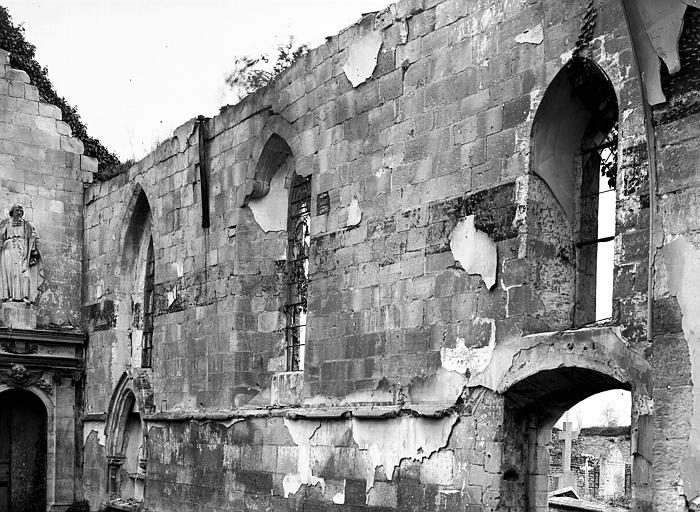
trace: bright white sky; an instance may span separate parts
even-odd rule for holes
[[[221,105],[234,102],[226,93],[223,76],[231,69],[234,57],[273,51],[276,44],[286,42],[291,34],[297,43],[309,43],[313,48],[323,43],[325,36],[333,35],[359,20],[362,13],[380,10],[390,4],[389,0],[8,0],[2,3],[7,7],[15,23],[24,23],[27,40],[37,46],[37,61],[49,69],[49,76],[59,94],[76,106],[91,135],[98,138],[122,159],[143,157],[156,143],[170,136],[174,129],[195,115],[215,115]]]
[[[564,421],[569,421],[573,423],[573,428],[576,430],[581,428],[606,425],[604,411],[608,406],[612,407],[619,426],[625,426],[630,425],[631,419],[631,392],[620,389],[616,389],[596,394],[580,402],[573,407],[554,425],[562,430]]]

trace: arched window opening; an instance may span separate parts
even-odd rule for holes
[[[544,306],[549,310],[558,311],[562,304],[568,304],[568,325],[582,325],[612,317],[613,260],[615,229],[615,188],[617,175],[618,107],[615,92],[609,80],[595,63],[578,57],[567,64],[556,76],[547,89],[533,122],[531,164],[532,172],[541,179],[532,179],[530,189],[533,217],[526,222],[533,247],[544,247],[538,261],[539,268],[535,286],[549,303]],[[567,327],[564,321],[553,323],[553,327]]]
[[[141,366],[144,368],[152,368],[153,336],[154,290],[155,263],[152,237],[149,241],[146,260],[146,271],[144,283],[144,292],[143,309],[144,319],[143,323],[142,362]]]
[[[581,177],[579,211],[579,225],[577,247],[577,291],[576,324],[580,325],[612,317],[614,240],[615,236],[615,190],[617,167],[617,154],[618,136],[616,113],[615,118],[597,117],[593,119],[582,144],[581,153]]]
[[[122,313],[131,320],[128,333],[130,339],[131,351],[130,366],[135,367],[151,368],[153,364],[154,298],[155,256],[151,227],[152,216],[150,207],[144,191],[140,190],[134,204],[124,242],[124,251],[122,261],[122,290],[123,300]]]
[[[309,269],[310,223],[311,177],[299,177],[294,173],[289,196],[288,230],[287,291],[286,316],[286,351],[287,371],[303,371],[307,316],[307,293]]]

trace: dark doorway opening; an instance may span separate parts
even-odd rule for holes
[[[14,389],[0,393],[0,512],[33,512],[46,510],[46,473],[47,451],[47,414],[45,406],[37,396],[25,390]]]

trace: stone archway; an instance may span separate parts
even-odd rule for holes
[[[549,455],[547,445],[551,439],[551,429],[563,413],[582,400],[600,392],[613,389],[631,390],[633,400],[631,416],[633,435],[640,440],[648,435],[648,413],[642,405],[648,401],[653,385],[648,362],[610,327],[598,327],[578,330],[529,336],[498,347],[482,379],[505,397],[504,437],[507,443],[504,449],[502,499],[516,510],[532,512],[548,512]],[[651,461],[637,447],[634,452],[635,466],[639,468]],[[643,485],[632,473],[632,486]]]
[[[46,510],[47,452],[47,434],[48,416],[46,408],[40,398],[28,391],[20,389],[11,389],[0,394],[0,512],[32,512]]]

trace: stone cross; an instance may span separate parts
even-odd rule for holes
[[[572,429],[572,422],[564,422],[563,425],[564,428],[561,436],[564,440],[564,446],[562,456],[562,476],[563,486],[567,486],[569,485],[576,488],[576,481],[575,474],[571,470],[572,441],[578,438],[579,432]]]

